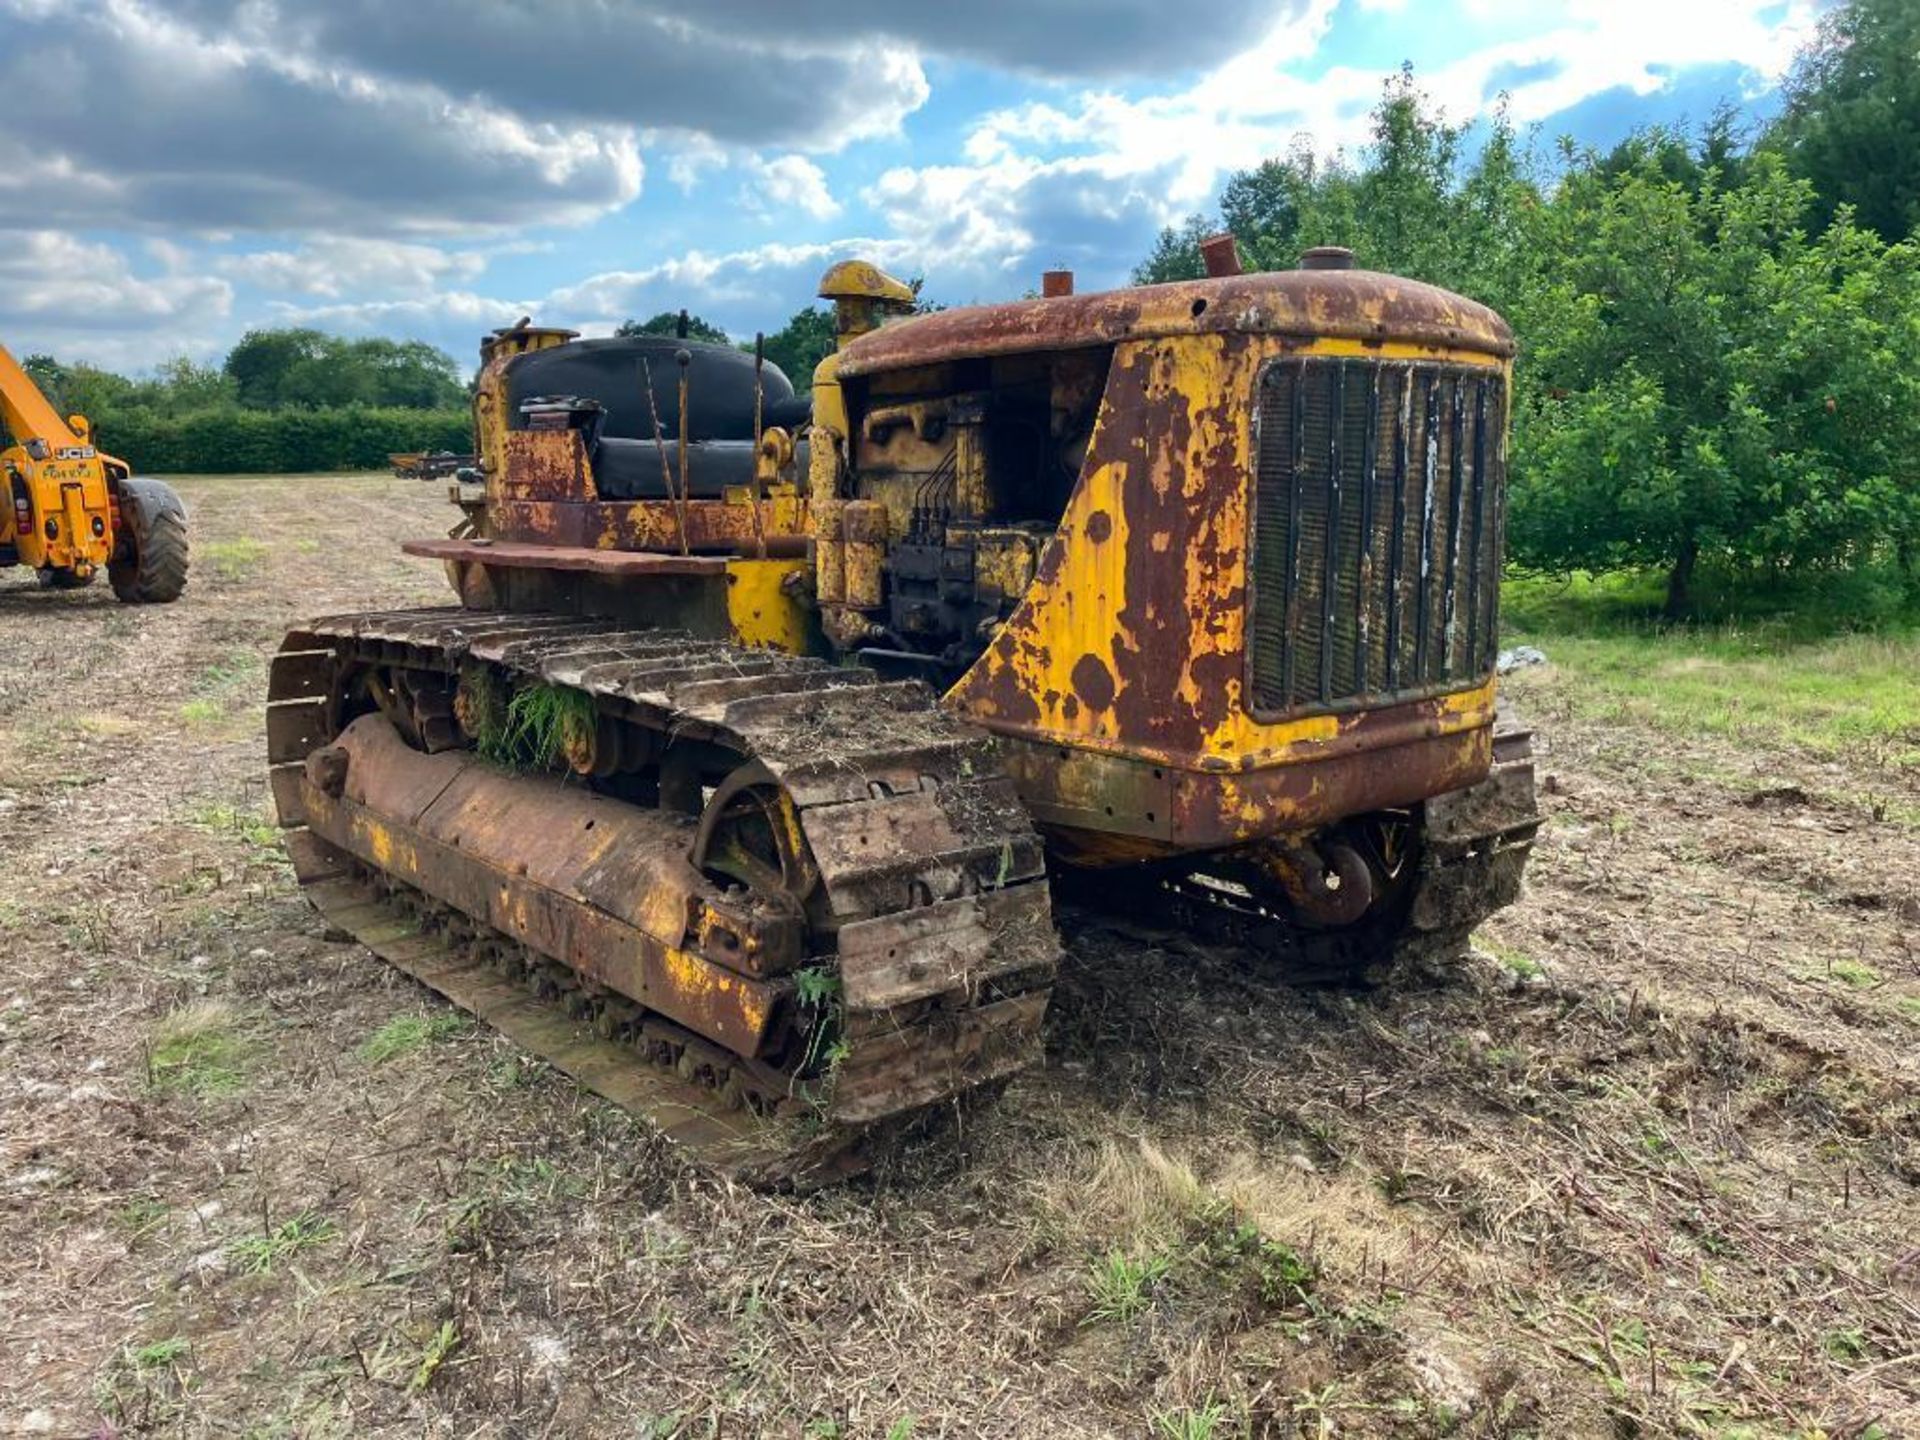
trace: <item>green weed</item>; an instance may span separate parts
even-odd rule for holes
[[[1164,1255],[1154,1255],[1138,1260],[1114,1250],[1095,1262],[1088,1283],[1092,1306],[1082,1324],[1110,1321],[1122,1324],[1130,1323],[1148,1310],[1154,1290],[1167,1274],[1171,1261]]]
[[[456,699],[456,712],[462,725],[473,738],[476,750],[485,758],[497,764],[509,765],[513,758],[509,741],[509,689],[492,668],[484,663],[472,662],[462,667]]]
[[[339,1228],[329,1219],[307,1212],[259,1235],[244,1237],[231,1243],[227,1248],[228,1257],[245,1273],[267,1274],[305,1250],[317,1247],[337,1237]]]
[[[1472,939],[1474,945],[1493,957],[1506,969],[1523,980],[1537,978],[1545,973],[1545,968],[1540,962],[1524,952],[1506,944],[1486,932],[1475,932]]]
[[[215,833],[235,836],[257,849],[277,849],[280,843],[280,829],[258,813],[244,810],[227,803],[210,802],[197,807],[189,816],[189,824]]]
[[[178,712],[180,719],[190,726],[203,728],[217,724],[224,718],[224,707],[216,700],[205,697],[198,697],[181,705]]]
[[[539,683],[517,689],[507,707],[505,731],[498,745],[508,758],[530,769],[550,768],[573,746],[592,739],[598,713],[592,696],[571,687]]]
[[[170,1213],[169,1206],[153,1197],[142,1196],[129,1200],[115,1212],[115,1220],[130,1233],[131,1238],[137,1241],[160,1225]]]
[[[1864,1331],[1858,1326],[1828,1332],[1822,1339],[1822,1348],[1831,1358],[1841,1361],[1858,1361],[1866,1356],[1868,1344]]]
[[[268,555],[267,545],[251,537],[237,537],[232,539],[201,541],[196,544],[195,560],[197,565],[209,568],[218,579],[227,582],[238,582],[248,577]]]
[[[1290,1248],[1272,1239],[1222,1200],[1205,1205],[1197,1217],[1192,1260],[1227,1288],[1239,1291],[1250,1304],[1263,1310],[1303,1303],[1318,1279],[1314,1267]]]
[[[1883,978],[1878,970],[1862,962],[1849,959],[1841,959],[1831,962],[1827,973],[1834,979],[1854,988],[1868,988],[1879,983]]]
[[[472,1023],[464,1016],[453,1012],[429,1017],[408,1015],[394,1016],[358,1046],[357,1054],[370,1065],[381,1065],[409,1054],[431,1043],[446,1039],[470,1029]]]
[[[841,1033],[843,1002],[842,979],[836,971],[826,966],[816,965],[799,970],[793,974],[796,998],[800,1007],[812,1013],[815,1017],[806,1055],[801,1067],[803,1073],[821,1069],[830,1074],[850,1051]]]
[[[840,976],[828,966],[811,966],[795,972],[793,976],[796,998],[801,1006],[821,1011],[838,1003],[842,994],[842,984]]]
[[[190,1350],[190,1342],[183,1337],[173,1337],[135,1348],[130,1351],[130,1359],[136,1369],[147,1370],[167,1368]]]
[[[230,1006],[218,1001],[201,1001],[174,1009],[154,1026],[148,1056],[149,1084],[156,1090],[204,1097],[232,1095],[244,1087],[251,1045],[237,1030],[238,1020]]]
[[[1164,1440],[1215,1440],[1228,1413],[1224,1405],[1211,1402],[1199,1409],[1181,1409],[1155,1413],[1153,1417],[1154,1434]]]
[[[419,1394],[428,1387],[440,1369],[460,1344],[460,1336],[451,1320],[442,1323],[426,1345],[407,1388],[410,1394]]]

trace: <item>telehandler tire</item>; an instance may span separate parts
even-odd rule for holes
[[[109,577],[118,600],[132,604],[168,603],[177,599],[186,587],[189,559],[187,517],[183,503],[171,487],[153,479],[127,479],[119,484],[120,514],[124,534],[109,567]]]

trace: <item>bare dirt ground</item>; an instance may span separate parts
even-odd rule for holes
[[[641,1128],[350,946],[324,941],[266,825],[260,738],[265,657],[288,624],[310,614],[442,599],[439,573],[398,556],[396,539],[446,528],[437,486],[376,479],[187,481],[198,549],[195,585],[178,606],[128,610],[104,589],[57,595],[0,571],[0,1434],[649,1436],[1916,1435],[1920,1420],[1920,830],[1873,812],[1913,815],[1920,777],[1874,764],[1761,752],[1584,722],[1577,674],[1528,671],[1510,688],[1545,736],[1548,825],[1523,903],[1488,927],[1475,965],[1451,984],[1360,995],[1292,990],[1250,961],[1072,916],[1046,1067],[924,1149],[847,1188],[808,1197],[754,1195],[688,1172]]]

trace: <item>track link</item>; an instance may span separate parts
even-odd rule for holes
[[[300,880],[332,923],[609,1099],[639,1113],[706,1166],[756,1183],[815,1182],[856,1167],[871,1135],[1034,1062],[1057,957],[1041,844],[987,737],[946,715],[929,689],[798,657],[593,619],[438,608],[319,619],[288,635],[271,668],[268,721],[273,790]],[[819,881],[807,907],[806,970],[833,978],[832,1060],[795,1043],[779,1061],[730,1052],[502,930],[472,907],[382,874],[380,856],[354,853],[321,794],[307,763],[342,734],[348,677],[357,671],[455,677],[476,662],[517,683],[560,685],[592,696],[600,714],[668,742],[706,744],[765,775],[788,799]],[[804,1018],[796,975],[753,973],[740,975],[776,998],[782,1025]]]

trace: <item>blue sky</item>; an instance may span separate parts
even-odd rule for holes
[[[1451,119],[1481,116],[1503,95],[1520,125],[1604,146],[1641,124],[1703,120],[1723,97],[1763,116],[1821,0],[1444,0],[1211,0],[1204,8],[1153,0],[811,0],[0,0],[0,337],[11,347],[133,370],[179,355],[215,359],[248,327],[278,323],[432,340],[468,363],[484,330],[525,315],[602,334],[623,318],[685,305],[741,337],[783,324],[830,261],[857,252],[927,281],[929,295],[951,304],[1020,295],[1049,267],[1073,267],[1083,290],[1122,283],[1161,225],[1209,207],[1225,175],[1309,138],[1319,151],[1357,148],[1384,80],[1406,60]]]

